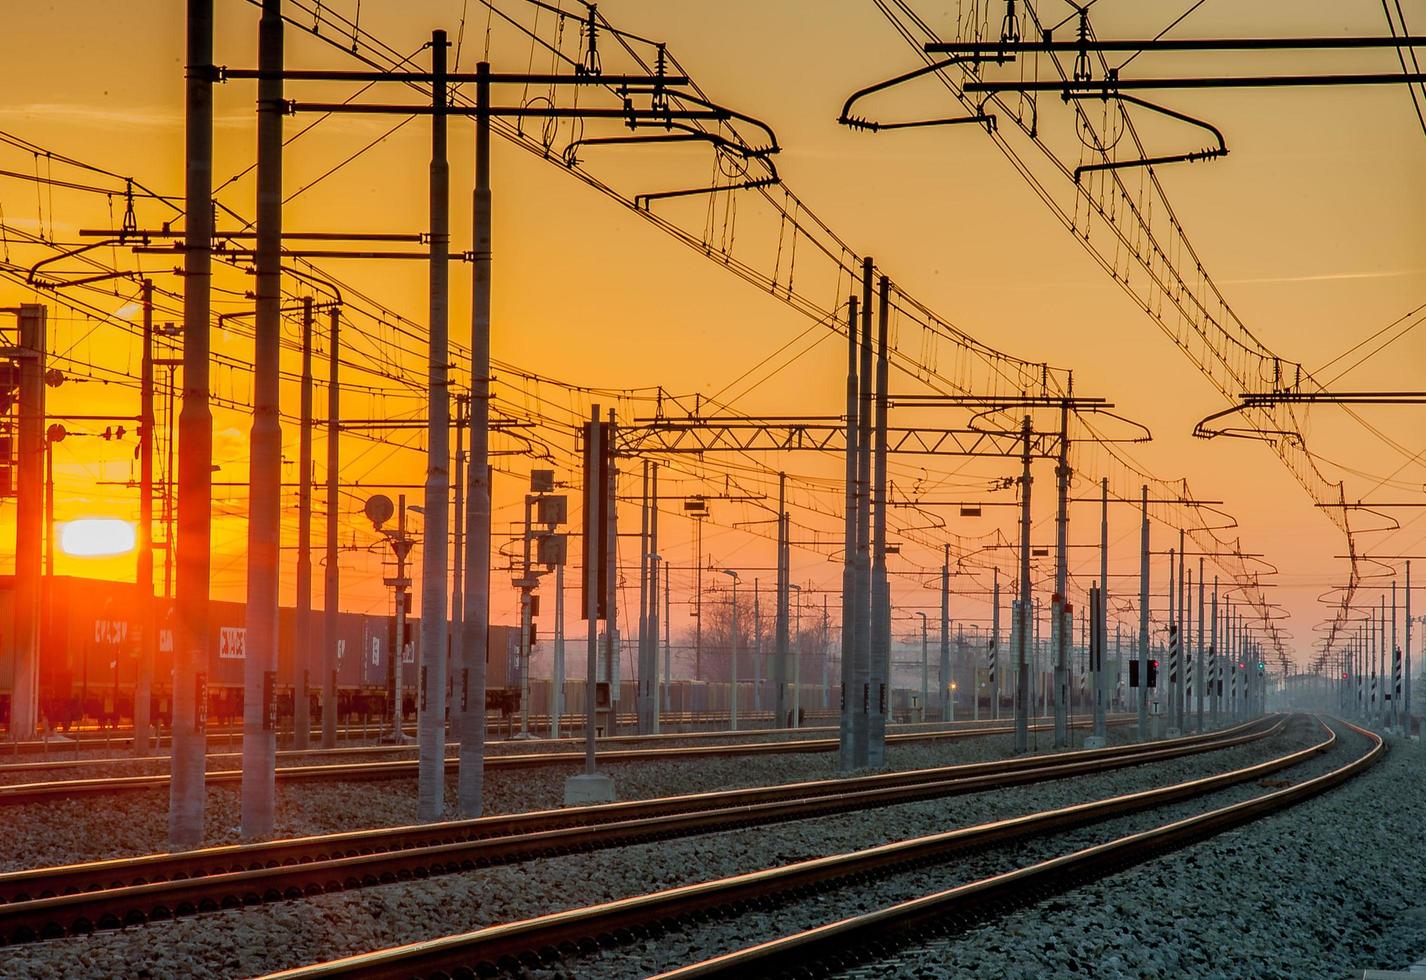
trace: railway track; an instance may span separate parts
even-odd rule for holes
[[[293,969],[270,975],[277,978],[476,976],[512,972],[661,933],[668,927],[724,912],[766,908],[789,898],[939,862],[969,851],[1055,835],[1066,830],[1199,797],[1289,769],[1333,749],[1338,736],[1324,725],[1326,737],[1312,746],[1258,764],[1176,784],[686,886]],[[1323,775],[1250,799],[907,902],[701,962],[664,974],[668,978],[812,975],[853,962],[892,943],[1032,901],[1291,806],[1343,782],[1373,765],[1386,749],[1379,736],[1355,728],[1373,743],[1367,753]]]
[[[597,755],[601,764],[777,754],[833,752],[840,747],[836,738],[822,738],[730,743],[653,748],[603,750]],[[0,784],[0,805],[26,803],[99,794],[167,789],[170,777],[167,773]],[[414,758],[371,762],[281,766],[275,770],[278,782],[305,782],[327,780],[363,781],[413,777],[418,771],[418,761]],[[484,764],[485,771],[584,765],[584,752],[553,752],[487,754]],[[1001,726],[889,734],[885,739],[888,744],[953,740],[1010,733],[1014,728]],[[208,770],[205,781],[210,785],[241,783],[242,770]],[[446,758],[447,771],[455,771],[460,763],[457,757]],[[1130,724],[1132,718],[1113,719],[1111,724]],[[1031,726],[1034,731],[1048,730],[1049,724]],[[1087,727],[1087,722],[1073,727]]]
[[[88,932],[148,921],[550,856],[977,792],[996,787],[1059,779],[1208,752],[1265,738],[1283,729],[1286,719],[1269,717],[1221,731],[1160,742],[921,770],[723,791],[571,809],[495,816],[472,820],[352,832],[0,874],[0,941],[15,943]]]

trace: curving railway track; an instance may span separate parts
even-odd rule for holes
[[[836,738],[786,739],[629,749],[606,749],[597,753],[600,764],[798,753],[824,753],[836,751],[840,745]],[[0,786],[0,805],[124,792],[167,789],[170,777],[167,773],[147,773],[134,775],[9,783]],[[306,782],[326,780],[361,781],[415,777],[419,764],[415,758],[393,760],[284,766],[275,769],[278,782]],[[485,771],[584,765],[584,752],[543,751],[486,755],[484,762]],[[886,736],[887,744],[947,741],[1010,733],[1013,729],[1004,725],[895,733]],[[239,769],[209,770],[204,778],[209,785],[241,783],[242,773]],[[460,760],[450,756],[445,762],[448,771],[456,771]],[[1111,718],[1111,724],[1130,724],[1131,718]],[[355,753],[372,750],[338,749],[325,751]],[[1031,726],[1034,731],[1048,730],[1049,724]]]
[[[971,851],[1052,838],[1069,830],[1188,801],[1256,781],[1265,789],[1283,782],[1267,778],[1342,748],[1336,733],[1324,724],[1325,737],[1311,746],[1254,765],[1152,789],[680,887],[307,966],[271,975],[280,978],[433,976],[456,977],[518,972],[564,960],[566,972],[579,957],[709,917],[772,907],[787,900],[940,862]],[[674,969],[666,977],[814,976],[830,973],[904,943],[1061,892],[1157,855],[1283,810],[1334,787],[1373,766],[1386,751],[1380,736],[1348,725],[1368,741],[1368,749],[1326,773],[1228,805],[1201,812],[948,889]]]
[[[1214,751],[1264,739],[1282,730],[1287,720],[1269,717],[1221,731],[1164,741],[946,767],[694,794],[595,806],[227,846],[0,874],[0,941],[14,943],[77,934],[149,921],[584,851],[979,792],[997,787],[1062,779]]]

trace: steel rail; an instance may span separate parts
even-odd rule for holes
[[[1330,730],[1328,738],[1316,745],[1259,764],[1177,784],[816,859],[566,911],[271,974],[270,978],[389,977],[474,975],[531,966],[566,951],[591,950],[601,944],[666,927],[671,922],[725,908],[775,901],[779,898],[945,860],[953,854],[1055,832],[1197,796],[1290,767],[1331,749],[1337,738]]]
[[[991,909],[997,915],[1106,876],[1222,832],[1280,812],[1336,786],[1372,767],[1386,754],[1386,742],[1377,734],[1339,719],[1340,723],[1369,739],[1373,745],[1364,755],[1327,773],[1289,787],[1017,869],[662,973],[655,980],[687,980],[714,977],[776,976],[794,971],[800,976],[813,975],[815,964],[834,958],[840,967],[865,957],[865,948],[874,943],[879,953],[891,946],[917,940],[929,933],[949,931],[947,925],[982,920]]]
[[[777,754],[811,754],[837,751],[838,739],[801,739],[744,743],[608,750],[598,753],[601,763],[620,763]],[[0,784],[0,806],[93,795],[167,788],[170,778],[168,773]],[[367,781],[411,777],[419,768],[416,758],[370,762],[278,767],[275,778],[282,782],[345,781]],[[484,761],[484,771],[539,768],[581,764],[585,759],[583,752],[540,752],[517,754],[488,755]],[[888,734],[886,741],[892,744],[929,741],[944,741],[1011,733],[1010,727]],[[242,770],[209,770],[204,777],[208,785],[241,783]],[[446,757],[446,768],[454,772],[460,763],[458,757]],[[1130,719],[1120,719],[1119,724],[1130,724]],[[1044,724],[1032,730],[1049,730]],[[1088,728],[1088,721],[1074,727]]]
[[[798,733],[810,735],[837,731],[836,726],[803,726],[799,728],[748,728],[735,731],[722,730],[605,736],[595,739],[601,745],[649,743],[654,745],[684,740],[696,742],[721,738],[747,740]],[[63,754],[71,750],[55,750],[54,760],[17,763],[0,763],[0,774],[67,769],[100,768],[117,763],[145,765],[167,763],[168,756],[77,758]],[[335,748],[286,749],[277,751],[277,759],[310,758],[328,759],[348,756],[387,755],[415,752],[415,745],[373,744],[340,746]],[[900,730],[945,731],[978,731],[997,726],[997,722],[988,719],[979,721],[900,723],[887,727]],[[566,736],[558,739],[540,738],[537,742],[542,746],[560,744],[583,745],[583,736]],[[525,742],[493,741],[487,744],[487,750],[518,749],[529,750]],[[211,761],[240,758],[240,753],[231,751],[210,751],[206,757]],[[447,750],[459,748],[457,742],[447,742]],[[544,727],[532,716],[531,727]],[[24,747],[37,743],[19,743]],[[117,746],[128,745],[126,739]]]
[[[1265,738],[1281,730],[1286,720],[1266,720],[1222,732],[1156,743],[846,779],[723,791],[586,808],[518,814],[439,824],[362,831],[0,874],[0,942],[22,942],[231,907],[562,854],[952,796],[998,787],[1064,778],[1222,749]]]

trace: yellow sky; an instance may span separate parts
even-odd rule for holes
[[[711,98],[769,121],[784,148],[776,163],[790,187],[858,253],[873,255],[901,287],[981,341],[1017,356],[1074,369],[1076,392],[1107,397],[1153,430],[1155,441],[1131,452],[1160,478],[1187,476],[1198,496],[1226,500],[1246,549],[1267,555],[1301,660],[1325,612],[1316,597],[1345,578],[1342,538],[1264,446],[1241,440],[1194,441],[1193,423],[1224,405],[1218,393],[1085,254],[974,126],[869,135],[837,127],[834,116],[848,92],[919,63],[870,3],[811,2],[691,4],[606,0],[599,9],[622,28],[664,41]],[[1426,141],[1403,86],[1358,89],[1165,93],[1161,101],[1218,125],[1232,150],[1226,159],[1158,170],[1198,254],[1248,328],[1279,354],[1315,369],[1426,300]],[[497,142],[495,153],[495,357],[575,385],[716,393],[808,328],[808,321],[549,164]],[[171,193],[182,193],[182,3],[159,0],[122,4],[72,1],[14,9],[0,47],[7,92],[0,129]],[[425,231],[427,127],[417,120],[290,203],[289,229]],[[1348,499],[1420,499],[1424,470],[1336,408],[1307,413],[1310,444],[1330,479],[1346,477]],[[1220,2],[1199,9],[1174,36],[1385,34],[1385,18],[1374,4],[1313,3],[1258,11]],[[815,330],[788,352],[808,351],[736,403],[743,413],[830,415],[841,410],[844,346]],[[129,478],[133,444],[74,437],[57,454],[58,518],[133,513],[132,490],[95,483]],[[1397,70],[1394,52],[1140,57],[1132,70],[1142,75]],[[109,222],[108,201],[6,179],[0,186],[5,224],[30,231],[50,223],[59,239]],[[284,189],[296,192],[397,122],[385,117],[336,117],[290,148]],[[436,26],[459,32],[462,0],[364,4],[363,25],[402,53],[414,51]],[[717,503],[703,542],[716,563],[755,569],[773,563],[767,525],[738,529],[767,515],[748,503]],[[425,277],[419,264],[339,263],[328,267],[416,323],[425,322]],[[53,309],[56,340],[76,361],[137,372],[137,345],[114,328]],[[252,86],[234,81],[218,91],[217,182],[247,168],[253,150]],[[1426,331],[1414,331],[1334,384],[1334,388],[1416,389],[1426,360]],[[707,180],[707,154],[661,150],[659,156],[620,155],[602,171],[641,191]],[[215,508],[215,593],[242,594],[245,491],[223,487]],[[421,455],[349,440],[348,479],[419,484]],[[1118,1],[1094,7],[1099,37],[1155,34],[1187,5]],[[255,63],[256,9],[243,2],[219,2],[218,62],[241,67]],[[134,413],[133,391],[78,382],[53,391],[52,411]],[[457,122],[452,137],[453,238],[469,248],[470,125]],[[386,609],[374,554],[344,553],[345,599],[353,609]],[[247,421],[226,410],[215,421],[219,481],[244,481]],[[1359,414],[1411,453],[1422,451],[1418,408],[1363,408]],[[834,531],[840,494],[793,481],[798,522]],[[923,483],[955,478],[983,484],[1015,471],[1010,463],[945,459],[924,468]],[[496,533],[517,517],[525,459],[504,457],[496,489]],[[675,601],[689,594],[690,526],[670,516],[663,551],[675,565]],[[925,86],[876,103],[889,117],[953,111],[945,95]],[[1115,574],[1137,570],[1137,532],[1128,508],[1117,508],[1111,533]],[[355,67],[319,40],[289,31],[289,65]],[[835,590],[841,570],[809,548],[794,550],[794,579]],[[1361,547],[1388,555],[1423,551],[1420,521],[1393,535],[1362,535]],[[496,30],[490,58],[498,71],[544,66],[523,46]],[[837,460],[794,456],[764,461],[800,477],[837,480]],[[588,397],[528,384],[522,398],[584,413]],[[468,267],[453,273],[452,334],[467,337]],[[1037,470],[1037,542],[1050,543],[1050,469]],[[1010,530],[1010,508],[977,520],[946,517],[956,534]],[[245,216],[254,212],[251,175],[224,187],[219,199]],[[354,412],[419,412],[418,401],[353,397]],[[1097,512],[1077,504],[1071,525],[1074,542],[1097,541]],[[757,199],[739,195],[741,240],[758,247]],[[486,24],[471,3],[461,68],[474,62]],[[60,572],[124,576],[124,564],[60,559]],[[895,595],[908,620],[934,596],[902,579]],[[249,361],[251,342],[239,330],[215,335],[215,351]],[[905,548],[906,565],[939,564],[930,532]],[[0,169],[48,173],[53,165],[7,148]],[[342,542],[374,544],[350,497]],[[140,259],[164,289],[179,289],[169,257]],[[354,86],[292,87],[300,98],[345,99]],[[771,493],[773,482],[740,459],[742,488]],[[217,390],[245,398],[246,378],[219,367]],[[902,460],[893,469],[899,487],[914,485],[922,461]],[[1142,131],[1176,149],[1183,134],[1147,121]],[[982,599],[966,595],[955,606],[968,621],[987,615]],[[0,281],[1,306],[36,298],[14,284]],[[1073,554],[1072,571],[1088,576],[1098,560],[1087,549]],[[111,312],[130,306],[132,289],[95,301]],[[957,4],[915,4],[933,24]],[[146,203],[139,222],[150,225],[171,215]],[[225,272],[219,285],[241,291],[252,280]],[[720,492],[724,468],[714,467],[703,492]],[[295,431],[286,426],[284,457],[296,460]],[[420,375],[419,362],[407,356],[390,367]],[[513,602],[497,595],[496,618],[513,616]],[[10,243],[13,262],[43,253]],[[1424,5],[1408,3],[1406,16],[1426,24]],[[1040,106],[1048,118],[1063,109],[1054,97]],[[985,495],[949,487],[927,496]],[[289,135],[311,122],[301,115],[286,124]],[[626,509],[623,530],[636,528],[637,511]],[[0,505],[7,535],[14,508]],[[1093,492],[1088,472],[1075,493]],[[350,15],[351,1],[326,5]]]

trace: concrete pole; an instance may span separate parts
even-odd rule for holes
[[[1185,530],[1181,528],[1179,534],[1178,564],[1176,585],[1177,589],[1177,611],[1178,635],[1180,642],[1180,661],[1174,691],[1176,718],[1180,732],[1187,731],[1186,703],[1187,678],[1190,636],[1186,626],[1188,615],[1186,580],[1187,571],[1186,538]]]
[[[1169,645],[1168,659],[1167,689],[1169,710],[1168,714],[1169,736],[1174,736],[1181,733],[1181,723],[1179,714],[1177,693],[1181,656],[1181,635],[1179,625],[1177,599],[1176,549],[1170,547],[1167,581]]]
[[[1393,729],[1400,729],[1402,721],[1400,706],[1402,695],[1402,660],[1397,631],[1397,583],[1394,578],[1392,583],[1390,631],[1392,689],[1391,690],[1391,721]]]
[[[1204,558],[1200,556],[1198,575],[1197,634],[1195,653],[1197,661],[1194,672],[1196,707],[1196,731],[1204,731],[1205,697],[1205,676],[1207,667],[1204,644],[1205,627],[1204,623],[1205,603]]]
[[[450,429],[449,338],[449,166],[447,158],[447,42],[444,30],[432,33],[432,148],[429,176],[430,263],[429,288],[428,439],[422,570],[420,668],[418,682],[418,820],[439,820],[444,808],[447,631],[447,577],[449,573]]]
[[[461,666],[463,662],[463,612],[465,508],[464,504],[465,468],[468,462],[464,444],[469,412],[469,397],[458,393],[455,397],[456,412],[453,426],[456,438],[453,470],[450,479],[453,487],[451,569],[451,588],[449,612],[449,652],[446,658],[447,741],[460,742],[463,714],[454,687],[461,676]]]
[[[738,729],[738,674],[737,670],[738,638],[737,577],[735,572],[732,576],[732,604],[730,654],[730,731],[735,733]]]
[[[1001,686],[1000,681],[1001,673],[999,661],[1000,615],[1000,586],[997,567],[993,571],[992,608],[992,623],[989,647],[991,699],[990,716],[992,720],[998,720],[1001,706]]]
[[[671,711],[671,616],[670,607],[671,603],[670,566],[666,561],[664,567],[664,589],[663,593],[664,601],[664,663],[663,676],[665,680],[663,700],[663,707],[665,711]]]
[[[281,481],[281,433],[279,413],[281,322],[282,145],[283,115],[283,29],[281,0],[263,0],[259,31],[259,69],[272,75],[258,81],[256,268],[256,313],[250,465],[242,766],[241,834],[249,840],[270,835],[274,827],[275,787],[275,684],[278,642],[278,608]]]
[[[1065,609],[1067,602],[1067,561],[1068,487],[1070,472],[1068,460],[1068,404],[1062,403],[1061,408],[1058,458],[1056,468],[1057,507],[1056,514],[1056,558],[1055,589],[1051,604],[1051,642],[1053,651],[1054,719],[1053,748],[1066,748],[1069,744],[1069,709],[1070,687],[1068,653],[1070,639],[1066,625]]]
[[[311,539],[313,454],[313,375],[312,371],[313,299],[307,295],[303,298],[302,345],[300,384],[298,490],[298,535],[296,555],[296,603],[289,685],[293,693],[293,748],[300,751],[308,748],[310,735],[310,713],[308,695],[308,682],[311,640],[313,636]]]
[[[1215,574],[1211,610],[1211,632],[1208,651],[1212,726],[1217,727],[1220,723],[1221,701],[1221,659],[1218,654],[1219,640],[1219,585],[1218,578]]]
[[[39,729],[38,673],[41,641],[40,625],[43,536],[45,522],[45,460],[49,446],[46,429],[45,389],[43,379],[46,368],[46,308],[39,304],[23,304],[18,308],[19,343],[24,355],[20,360],[17,414],[17,453],[15,558],[14,663],[11,709],[11,739],[32,739]]]
[[[650,462],[646,457],[642,462],[642,491],[640,502],[639,569],[639,603],[637,651],[638,657],[637,697],[636,702],[637,730],[640,734],[651,734],[653,729],[652,717],[655,695],[651,687],[653,672],[650,665],[648,568],[651,551],[649,544],[649,502]]]
[[[476,67],[475,188],[473,194],[473,260],[471,316],[471,366],[470,457],[466,480],[466,516],[464,609],[462,614],[461,721],[458,778],[458,814],[464,818],[479,817],[483,810],[483,767],[486,731],[485,716],[486,660],[488,653],[491,487],[489,459],[492,203],[490,172],[490,63],[481,61]]]
[[[651,682],[649,687],[651,726],[651,732],[658,735],[660,728],[659,694],[660,690],[659,651],[660,620],[659,611],[659,586],[658,565],[660,558],[658,539],[658,464],[654,462],[651,469],[651,489],[649,527],[649,543],[650,561],[648,617],[649,638],[648,642]]]
[[[859,454],[858,390],[858,299],[854,294],[848,301],[848,363],[846,379],[846,446],[844,462],[844,534],[841,609],[841,664],[840,679],[841,695],[839,731],[839,770],[847,773],[859,767],[858,745],[864,741],[864,718],[855,650],[859,633],[856,619],[858,612],[856,560],[858,551],[858,474]]]
[[[596,688],[598,648],[599,563],[597,551],[584,556],[586,584],[587,652],[585,702],[585,776],[596,777],[595,741],[596,729]],[[604,487],[599,479],[599,462],[603,448],[601,444],[600,406],[596,404],[591,407],[591,418],[589,426],[589,452],[592,463],[586,476],[586,489],[585,518],[594,528],[585,539],[592,543],[599,530],[591,523],[597,520],[603,506]]]
[[[950,685],[952,678],[949,641],[949,620],[950,586],[949,557],[950,546],[947,542],[944,547],[941,581],[941,605],[938,685],[938,700],[940,709],[940,718],[943,722],[948,719],[951,700]],[[975,695],[978,703],[978,690]]]
[[[1150,571],[1150,528],[1148,510],[1148,487],[1144,484],[1141,488],[1141,513],[1140,620],[1138,652],[1140,687],[1138,701],[1138,737],[1142,740],[1149,738],[1149,707],[1150,689],[1147,684],[1150,640],[1149,617]]]
[[[871,530],[873,403],[872,290],[873,260],[865,258],[863,262],[858,386],[857,534],[856,583],[857,610],[855,619],[857,631],[855,652],[857,679],[854,695],[860,702],[861,727],[857,734],[856,755],[858,768],[868,767],[870,758],[871,714],[876,695],[871,686],[873,637],[880,617],[873,618],[871,551]]]
[[[398,530],[394,548],[397,560],[394,589],[396,602],[395,609],[395,639],[390,652],[390,665],[392,709],[390,738],[395,745],[405,742],[403,726],[404,700],[403,677],[407,612],[407,593],[410,585],[406,563],[410,548],[406,522],[406,498],[402,493],[398,498]]]
[[[1014,717],[1015,729],[1013,750],[1017,753],[1027,752],[1031,693],[1030,688],[1030,618],[1032,614],[1032,599],[1030,573],[1032,476],[1031,471],[1031,418],[1027,414],[1022,421],[1022,458],[1019,593],[1019,605],[1016,625],[1016,681],[1014,697]]]
[[[340,578],[338,557],[340,500],[339,495],[339,407],[340,403],[339,364],[340,308],[333,306],[329,312],[329,333],[326,438],[326,493],[324,591],[324,636],[322,648],[322,748],[334,748],[336,744],[338,702],[337,687],[339,628]]]
[[[760,610],[760,593],[759,578],[754,578],[753,631],[754,707],[759,713],[762,708],[762,688],[763,678],[762,645]],[[771,727],[779,727],[775,722]]]
[[[828,597],[824,591],[823,602],[823,618],[821,632],[822,692],[821,706],[824,710],[829,707],[830,695],[830,647],[829,638],[830,626]]]
[[[885,736],[889,701],[891,626],[891,605],[886,558],[887,516],[887,444],[889,352],[889,278],[883,275],[878,282],[878,331],[876,353],[875,435],[871,500],[874,507],[871,594],[872,637],[869,673],[870,705],[868,731],[868,766],[882,768],[886,760]],[[866,277],[870,279],[872,268],[869,262],[863,267]]]
[[[922,620],[921,669],[921,695],[922,721],[928,717],[929,679],[928,641],[928,617],[924,611],[917,611]]]
[[[188,0],[185,96],[185,221],[183,264],[183,394],[179,420],[178,504],[173,689],[173,717],[168,844],[176,849],[198,846],[204,837],[206,750],[206,675],[209,651],[208,600],[210,577],[212,418],[209,403],[210,312],[212,221],[213,39],[213,0]]]
[[[555,568],[555,616],[553,650],[553,671],[549,711],[551,715],[551,737],[557,739],[562,735],[561,722],[564,711],[564,689],[566,675],[564,621],[564,563],[560,562]]]
[[[1411,563],[1409,559],[1405,562],[1404,603],[1404,691],[1404,704],[1406,719],[1406,731],[1409,736],[1412,730],[1412,710],[1411,695],[1412,673],[1412,626],[1411,603]]]
[[[795,624],[792,634],[793,640],[790,645],[792,666],[791,709],[792,723],[790,727],[801,728],[801,689],[800,670],[804,644],[800,626],[800,621],[802,592],[800,586],[789,582],[789,589],[797,592]],[[787,573],[790,578],[790,514],[785,519],[787,527]]]
[[[788,687],[789,614],[790,584],[788,578],[786,541],[787,537],[785,502],[785,474],[778,473],[777,558],[775,620],[775,639],[774,662],[772,670],[775,698],[776,727],[790,726],[789,718],[790,702]]]
[[[1101,519],[1099,603],[1093,626],[1098,630],[1098,646],[1092,657],[1092,686],[1094,701],[1093,733],[1096,737],[1107,739],[1107,727],[1108,673],[1104,668],[1104,648],[1107,640],[1108,600],[1108,536],[1109,496],[1108,479],[1101,479]]]
[[[1116,621],[1115,640],[1115,671],[1114,700],[1116,709],[1122,711],[1123,705],[1123,693],[1124,663],[1122,649],[1122,623]]]
[[[140,657],[134,697],[134,733],[132,749],[135,756],[148,756],[151,746],[151,700],[158,626],[154,598],[153,517],[154,441],[155,427],[154,404],[153,321],[153,288],[151,279],[144,279],[141,283],[143,315],[143,359],[142,366],[139,452],[140,456],[140,492],[136,578],[140,601]]]
[[[619,686],[616,679],[620,676],[617,661],[621,648],[617,611],[618,580],[617,457],[615,450],[617,431],[615,410],[611,408],[607,414],[610,444],[608,448],[608,478],[603,490],[607,503],[607,525],[605,530],[607,543],[605,594],[606,628],[606,659],[610,689],[609,735],[618,735]]]

